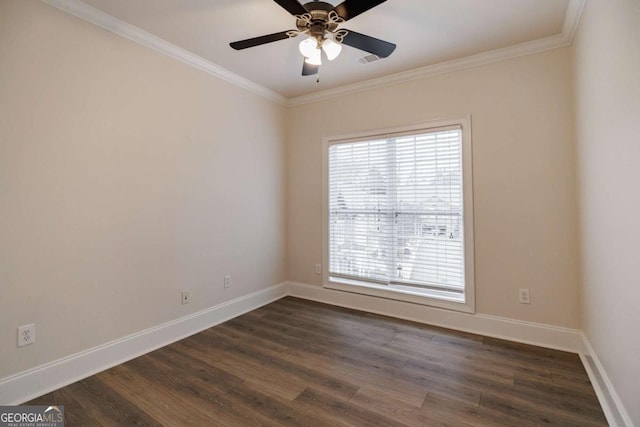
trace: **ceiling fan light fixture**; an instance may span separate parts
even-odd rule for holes
[[[229,43],[230,47],[236,50],[241,50],[299,36],[304,39],[299,44],[299,50],[304,59],[302,72],[303,76],[317,74],[322,62],[323,51],[327,59],[331,61],[336,59],[341,53],[343,44],[368,53],[378,58],[387,58],[395,49],[397,45],[379,39],[344,28],[340,28],[341,24],[385,2],[387,0],[342,0],[336,7],[325,0],[308,1],[303,5],[301,0],[273,0],[295,18],[295,29],[288,30]]]
[[[327,58],[331,61],[337,58],[340,54],[342,49],[342,45],[338,43],[331,39],[325,39],[322,44],[322,48],[327,56]]]
[[[307,58],[313,57],[317,53],[314,51],[319,50],[318,42],[315,37],[309,37],[302,41],[299,45],[299,50],[302,55]]]
[[[305,56],[305,62],[311,65],[322,65],[321,52],[320,48],[317,48],[312,51],[310,56]]]

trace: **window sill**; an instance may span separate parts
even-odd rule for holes
[[[334,277],[329,277],[328,283],[323,284],[325,288],[342,291],[361,294],[381,298],[406,302],[468,313],[475,313],[475,308],[472,301],[466,301],[464,295],[454,292],[450,292],[434,290],[422,290],[418,291],[405,287],[397,285],[381,285]]]

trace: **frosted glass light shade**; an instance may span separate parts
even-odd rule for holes
[[[327,58],[331,61],[338,57],[341,52],[342,48],[341,44],[337,43],[331,39],[325,39],[322,45],[322,48],[327,56]]]
[[[318,50],[318,44],[317,40],[313,37],[308,37],[299,44],[299,50],[301,54],[307,58],[311,58],[314,55],[316,55],[315,51]]]
[[[312,65],[322,65],[321,55],[321,51],[318,47],[312,51],[310,56],[306,56],[305,62]]]

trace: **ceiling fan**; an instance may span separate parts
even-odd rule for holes
[[[395,44],[346,29],[338,28],[341,24],[385,2],[387,0],[345,0],[335,7],[328,3],[316,0],[303,5],[296,0],[273,0],[296,18],[296,29],[266,35],[230,43],[233,49],[240,50],[294,37],[301,35],[309,35],[299,44],[299,49],[304,58],[302,72],[303,76],[317,74],[322,63],[322,51],[328,59],[333,61],[342,51],[342,44],[350,46],[383,58],[387,57],[397,48]]]

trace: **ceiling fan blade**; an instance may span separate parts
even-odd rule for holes
[[[316,65],[308,64],[305,59],[303,61],[302,76],[314,75],[318,73],[320,65]]]
[[[343,38],[342,43],[355,48],[374,54],[382,58],[388,57],[396,48],[395,44],[356,32],[348,29],[348,34]]]
[[[373,8],[386,1],[387,0],[345,0],[333,9],[336,13],[346,21],[351,19],[358,15],[367,11]]]
[[[240,50],[261,45],[289,38],[289,31],[280,32],[271,34],[248,39],[234,42],[230,43],[230,45],[233,49]]]
[[[297,0],[273,0],[292,15],[296,16],[297,15],[302,15],[308,12]]]

